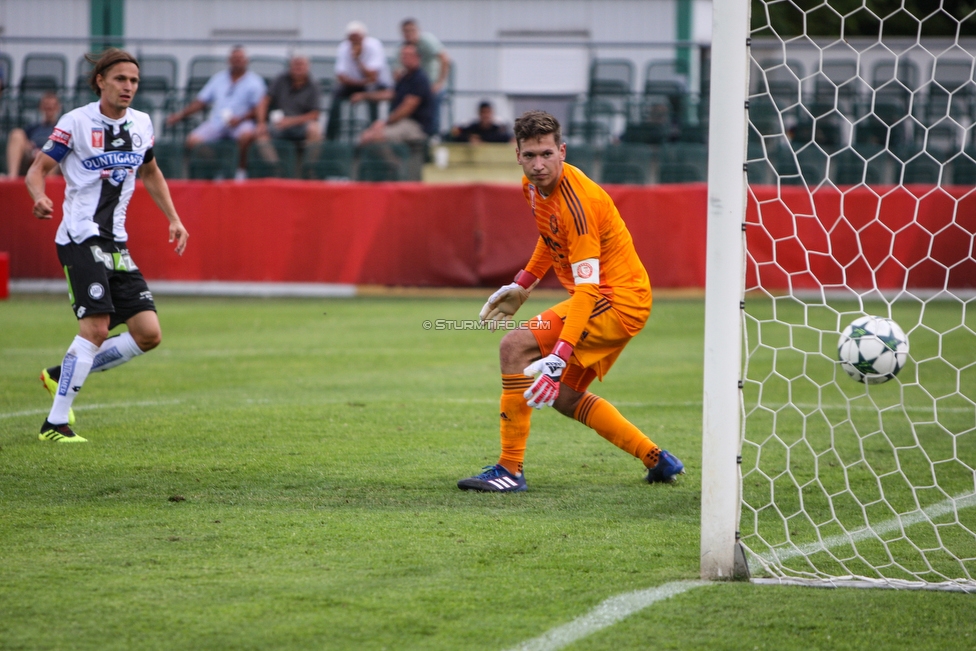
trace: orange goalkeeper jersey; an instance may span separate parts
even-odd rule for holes
[[[540,235],[536,248],[525,270],[540,279],[551,266],[560,282],[573,296],[581,290],[592,297],[595,309],[599,309],[605,299],[617,311],[626,330],[633,335],[641,329],[649,316],[652,299],[649,277],[635,250],[632,238],[611,198],[604,190],[574,166],[564,163],[561,178],[553,194],[545,198],[523,175],[523,192],[532,210]],[[579,323],[572,323],[573,313],[568,316],[564,328],[565,340],[574,346],[589,314],[588,310]]]

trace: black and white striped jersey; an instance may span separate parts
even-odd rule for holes
[[[154,131],[150,117],[145,113],[129,108],[122,119],[110,119],[101,113],[98,101],[68,112],[60,118],[43,151],[59,163],[66,182],[63,217],[54,240],[59,244],[80,243],[95,235],[123,242],[128,238],[125,228],[126,209],[134,191],[137,168],[153,158]]]

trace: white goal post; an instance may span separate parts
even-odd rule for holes
[[[748,0],[724,0],[713,4],[712,68],[710,81],[707,245],[703,398],[701,576],[705,579],[728,579],[733,577],[738,527],[740,476],[737,462],[742,407],[738,385],[741,378],[741,347],[732,343],[741,341],[741,310],[744,271],[743,230],[746,206],[745,175],[748,75],[748,49],[749,9]]]
[[[749,578],[754,581],[826,586],[859,586],[976,592],[976,13],[957,17],[941,2],[897,1],[886,15],[883,0],[725,0],[714,3],[709,102],[708,218],[703,393],[701,576],[705,579]],[[838,362],[838,338],[848,324],[867,315],[894,320],[908,336],[908,361],[895,377],[878,384],[858,383]]]

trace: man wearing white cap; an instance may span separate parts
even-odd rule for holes
[[[346,39],[338,46],[336,61],[336,84],[332,99],[326,131],[326,140],[336,140],[340,125],[340,111],[342,102],[348,100],[354,93],[374,91],[389,88],[393,85],[392,76],[382,44],[378,39],[368,36],[366,25],[359,21],[352,21],[346,27]],[[375,121],[378,115],[376,102],[370,102],[370,122]]]

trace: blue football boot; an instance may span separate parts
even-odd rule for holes
[[[484,492],[519,492],[527,490],[527,485],[523,473],[514,475],[501,465],[485,466],[482,473],[473,477],[460,480],[456,483],[460,490],[472,490]]]
[[[649,469],[645,478],[648,483],[675,483],[678,474],[684,474],[684,464],[676,457],[666,450],[661,449],[658,462],[653,468]]]

